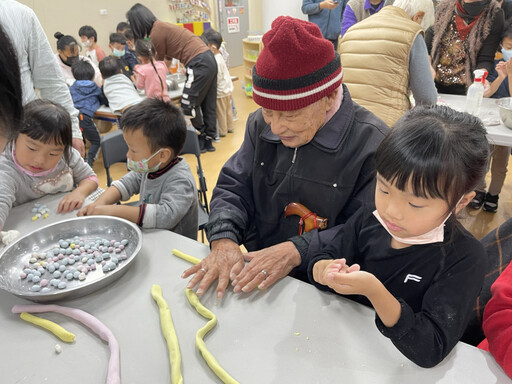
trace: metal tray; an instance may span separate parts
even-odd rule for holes
[[[0,256],[0,288],[20,297],[37,302],[48,302],[74,298],[86,295],[103,287],[118,279],[125,273],[140,250],[142,245],[142,234],[138,226],[124,219],[106,216],[89,216],[75,218],[48,225],[32,232],[22,237],[8,247],[4,249]],[[116,269],[109,272],[104,272],[99,264],[97,269],[88,273],[86,279],[82,281],[77,280],[67,281],[67,287],[63,289],[51,287],[50,292],[44,293],[30,291],[33,283],[20,278],[20,274],[32,256],[33,252],[44,252],[54,249],[60,239],[72,238],[78,236],[88,242],[98,238],[109,240],[115,240],[128,239],[128,243],[123,251],[127,257],[125,261],[120,261]],[[47,271],[45,275],[50,275]]]

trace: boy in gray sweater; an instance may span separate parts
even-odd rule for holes
[[[124,138],[128,146],[127,163],[130,172],[117,181],[93,203],[79,211],[77,216],[98,215],[110,215],[127,219],[144,228],[153,228],[168,229],[193,239],[197,239],[198,223],[198,196],[195,181],[189,166],[184,159],[178,156],[184,145],[187,133],[185,120],[180,110],[174,105],[155,98],[148,98],[127,110],[123,115],[120,123]],[[122,200],[126,202],[132,195],[140,193],[139,206],[121,205],[112,205]]]

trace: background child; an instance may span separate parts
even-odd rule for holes
[[[495,145],[491,149],[491,181],[488,193],[485,192],[486,186],[485,180],[477,187],[476,196],[468,206],[473,209],[480,209],[483,205],[483,210],[494,213],[497,212],[499,195],[503,186],[506,177],[507,169],[510,153],[510,147],[500,146]],[[504,59],[494,60],[494,68],[489,74],[488,81],[491,82],[490,89],[485,92],[484,96],[495,98],[510,97],[510,84],[512,80],[512,64],[511,60],[512,54],[512,24],[503,32],[501,43],[501,50]]]
[[[101,87],[101,75],[97,66],[92,63],[89,58],[86,57],[79,54],[81,48],[78,44],[75,38],[69,35],[64,35],[58,31],[53,35],[57,40],[57,52],[55,56],[60,68],[67,85],[70,86],[76,81],[72,74],[71,69],[72,65],[79,60],[89,61],[95,70],[95,75],[94,80],[97,85]]]
[[[233,117],[232,112],[231,97],[233,90],[233,84],[227,67],[223,57],[219,50],[222,43],[222,37],[220,33],[211,29],[203,36],[206,38],[208,46],[215,56],[218,68],[217,81],[217,100],[216,104],[217,112],[217,119],[219,126],[219,134],[222,138],[229,132],[233,132]]]
[[[123,112],[128,107],[138,103],[142,100],[131,81],[122,73],[121,65],[118,59],[112,56],[108,56],[100,62],[99,67],[104,80],[103,91],[108,101],[110,108],[115,112]]]
[[[62,107],[47,100],[36,99],[25,106],[23,123],[18,134],[8,145],[0,157],[0,230],[3,225],[12,206],[16,206],[49,194],[72,191],[61,200],[58,206],[58,213],[68,212],[81,207],[85,198],[97,188],[98,180],[91,168],[82,159],[78,151],[72,148],[71,120],[68,112]]]
[[[126,53],[126,47],[127,41],[125,36],[119,33],[112,33],[109,37],[109,46],[111,50],[113,55],[119,59],[124,76],[125,75],[133,81],[134,81],[133,72],[134,67],[137,63],[132,60]]]
[[[80,60],[72,66],[72,73],[76,80],[70,88],[70,92],[73,100],[74,105],[80,112],[79,120],[80,126],[84,136],[90,143],[90,147],[88,152],[86,161],[92,168],[100,146],[101,139],[98,131],[93,121],[94,114],[101,104],[106,104],[106,100],[100,88],[93,81],[95,73],[91,64],[83,60]]]
[[[127,154],[128,159],[127,166],[132,171],[117,181],[93,203],[83,208],[77,215],[109,215],[121,217],[131,221],[144,228],[155,228],[168,229],[193,239],[197,239],[198,223],[198,197],[194,178],[186,161],[178,156],[182,149],[186,139],[187,131],[184,118],[178,107],[159,99],[149,98],[127,110],[121,119],[121,127],[129,150]],[[124,205],[111,205],[123,200],[128,200],[132,195],[140,193],[139,207]]]
[[[139,63],[135,52],[135,41],[134,37],[133,32],[130,28],[128,28],[124,31],[123,35],[127,38],[127,43],[125,49],[127,57],[130,57],[130,59],[134,64],[135,65]]]
[[[92,61],[94,65],[98,66],[99,62],[106,57],[106,55],[101,47],[97,43],[97,33],[95,29],[91,26],[85,25],[79,29],[78,33],[83,45],[86,49],[85,53],[88,58]]]
[[[155,49],[152,43],[146,40],[138,40],[135,44],[135,49],[138,59],[141,64],[137,65],[134,70],[136,74],[136,85],[138,89],[145,89],[146,95],[148,97],[159,97],[166,101],[170,101],[170,98],[168,94],[166,81],[167,67],[164,61],[155,61]]]
[[[309,261],[308,274],[311,281],[320,289],[330,289],[340,294],[349,295],[355,300],[375,307],[377,328],[408,358],[421,367],[432,367],[442,361],[463,335],[484,278],[486,255],[482,244],[463,228],[453,215],[467,205],[474,195],[474,188],[485,172],[489,149],[484,128],[480,120],[468,114],[457,112],[445,106],[415,107],[399,120],[378,148],[375,156],[377,172],[375,207],[360,209],[338,232],[331,243]]]

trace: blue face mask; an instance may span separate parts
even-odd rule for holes
[[[502,48],[501,51],[503,55],[503,59],[508,62],[512,57],[512,50],[509,50]]]
[[[125,50],[119,50],[115,48],[113,50],[113,55],[117,57],[121,57],[124,56],[125,52]]]

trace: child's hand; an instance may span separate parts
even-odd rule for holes
[[[507,75],[510,76],[512,75],[512,59],[511,59],[507,62],[506,63]]]
[[[510,63],[508,62],[500,61],[496,66],[496,70],[498,73],[498,77],[502,78],[503,79],[507,77],[508,73],[508,68],[510,67]]]
[[[336,292],[340,294],[359,294],[370,298],[378,281],[373,274],[364,271],[357,270],[349,272],[329,272],[326,278],[326,285],[328,286]]]
[[[79,189],[75,189],[75,190],[65,196],[59,203],[57,213],[65,213],[70,212],[81,207],[86,197]]]
[[[85,216],[100,215],[99,211],[101,210],[97,209],[99,205],[96,203],[92,203],[84,207],[78,211],[77,216]]]
[[[343,259],[327,260],[322,260],[316,263],[313,270],[313,276],[315,281],[321,284],[329,286],[329,276],[333,273],[349,273],[361,270],[360,269],[359,265],[355,264],[349,267],[346,263],[346,259],[342,258]]]

